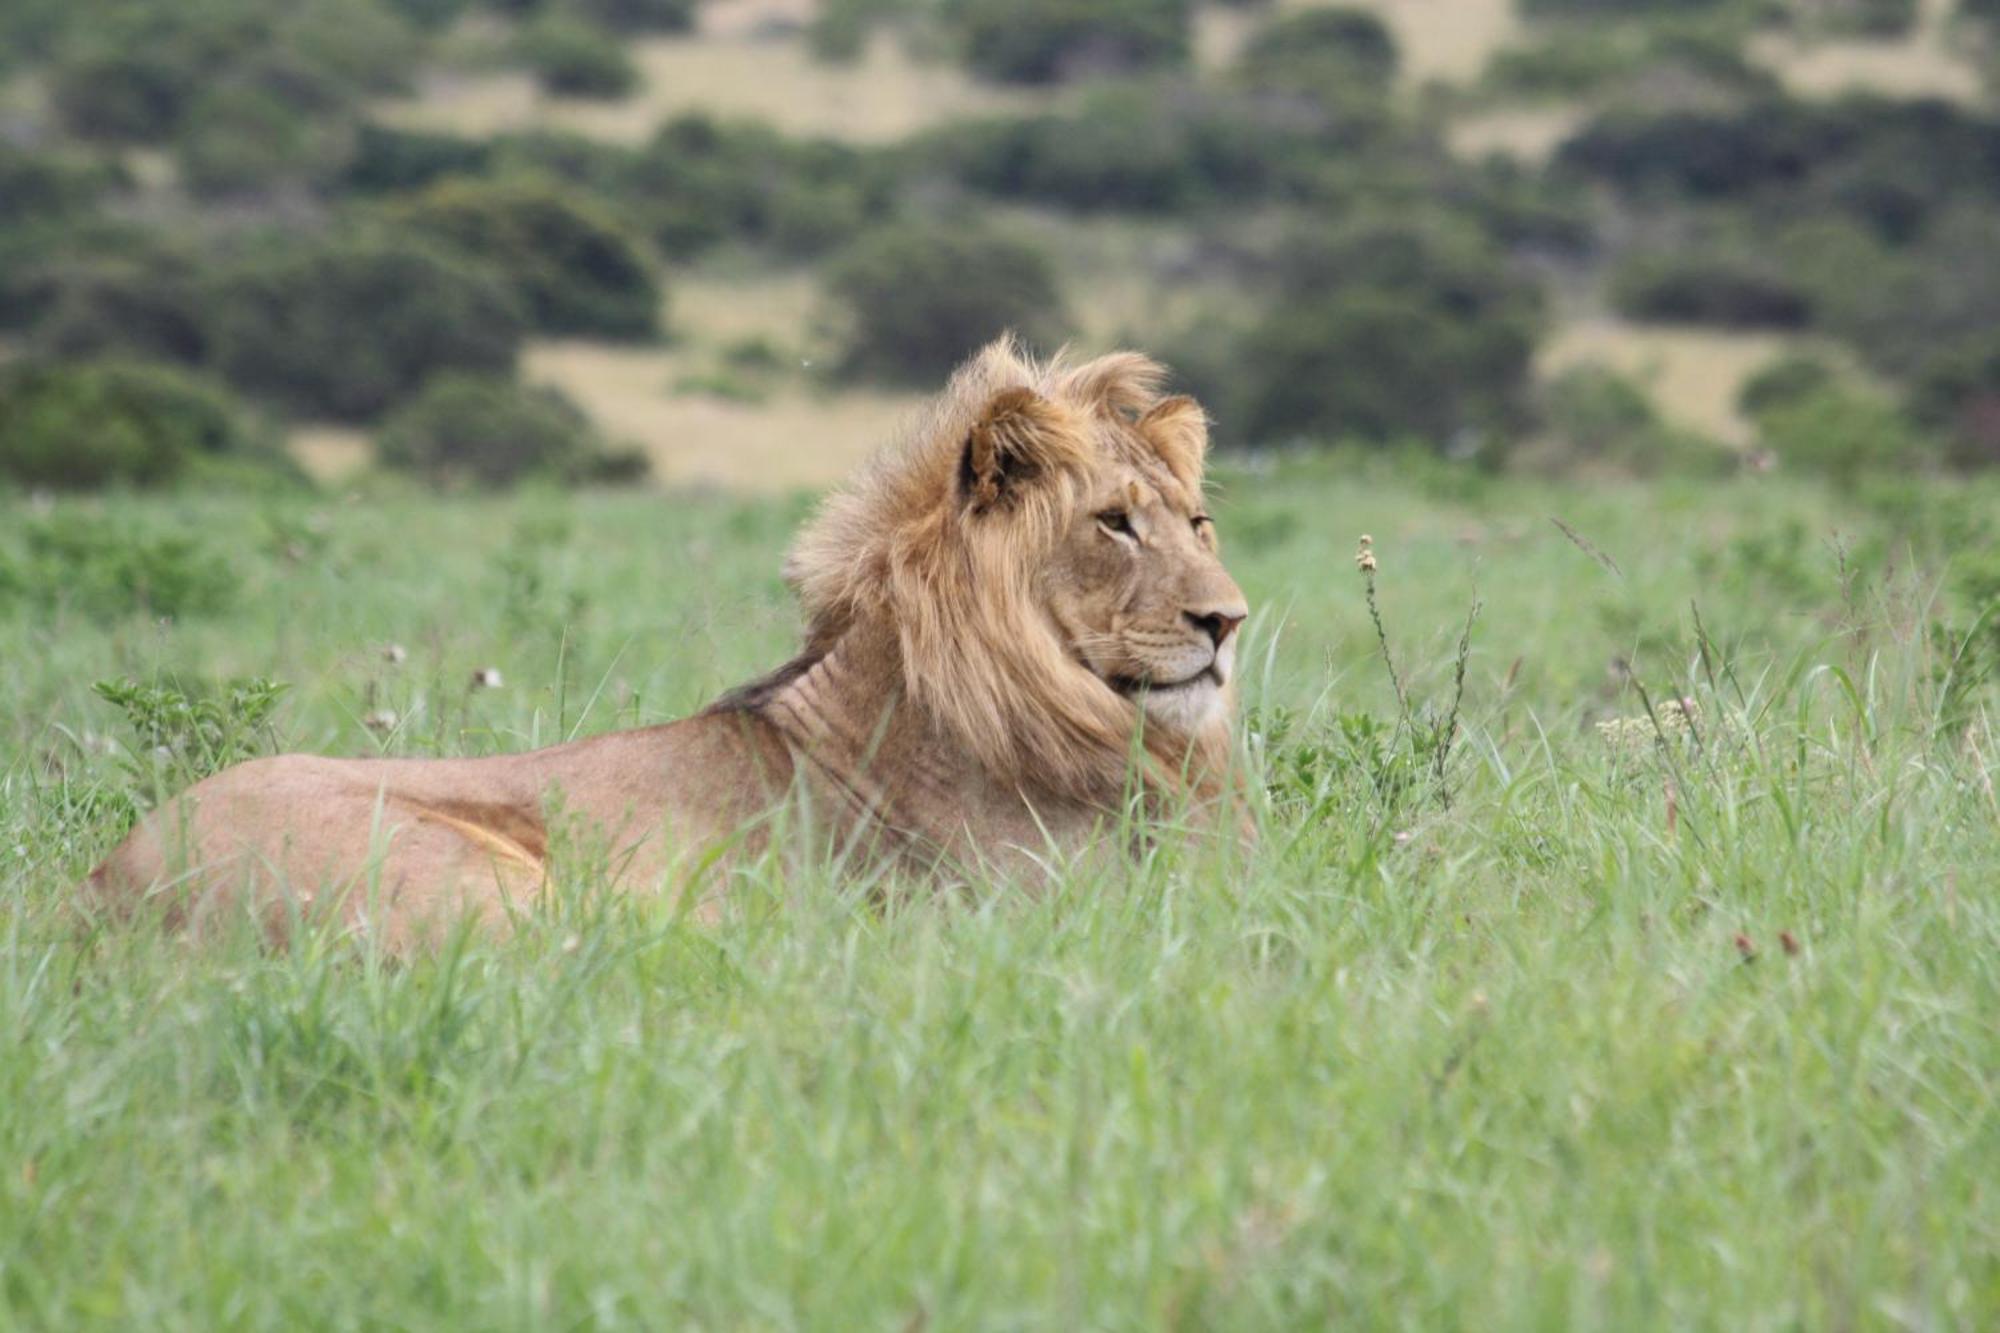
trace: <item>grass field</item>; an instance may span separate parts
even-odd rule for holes
[[[1469,480],[1429,463],[1330,459],[1225,471],[1215,513],[1251,602],[1250,756],[1267,789],[1258,851],[1225,871],[1171,839],[1127,874],[1072,874],[1045,897],[989,885],[968,902],[903,898],[886,910],[818,872],[744,866],[725,923],[698,930],[656,906],[607,903],[577,874],[514,935],[393,966],[354,942],[309,935],[288,953],[184,945],[137,926],[82,933],[64,910],[68,885],[117,837],[137,793],[241,749],[481,753],[674,716],[788,652],[794,633],[776,562],[804,499],[529,494],[507,501],[223,499],[4,504],[0,527],[0,1327],[291,1328],[1978,1328],[2000,1307],[2000,831],[1991,639],[1971,611],[1994,578],[1993,486],[1883,486],[1854,501],[1772,477],[1719,486],[1561,488]],[[217,728],[156,757],[90,685],[122,676],[188,688],[248,674],[290,683],[269,728]],[[1381,614],[1411,710],[1402,722],[1351,556],[1362,531],[1376,539]],[[1422,738],[1451,699],[1456,643],[1476,597],[1459,737],[1439,780]],[[1693,735],[1671,725],[1676,697],[1695,701]]]

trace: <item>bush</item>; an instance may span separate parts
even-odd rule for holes
[[[692,30],[695,23],[697,0],[570,0],[571,7],[582,16],[601,26],[623,33],[647,32],[678,33]]]
[[[482,265],[411,238],[339,234],[280,242],[219,272],[203,284],[203,303],[213,363],[231,382],[302,414],[365,421],[415,392],[430,376],[448,370],[510,374],[524,333],[524,313],[508,285]]]
[[[1261,27],[1246,45],[1240,61],[1245,78],[1257,87],[1320,96],[1336,93],[1355,84],[1377,91],[1388,88],[1398,72],[1399,52],[1390,28],[1372,11],[1336,7],[1276,16]]]
[[[1814,8],[1813,23],[1828,32],[1878,39],[1904,38],[1913,30],[1919,17],[1919,0],[1830,0],[1821,0]]]
[[[1053,268],[1037,249],[975,225],[942,222],[884,227],[865,236],[835,261],[827,274],[828,289],[847,321],[845,364],[854,373],[891,381],[928,385],[947,374],[970,352],[1010,328],[1032,341],[1051,342],[1060,337],[1065,322]]]
[[[348,189],[364,193],[398,192],[420,188],[449,175],[478,175],[486,170],[494,155],[493,145],[487,141],[365,123],[358,127],[343,182]]]
[[[1809,297],[1800,287],[1761,258],[1745,253],[1636,255],[1622,266],[1612,280],[1612,300],[1621,313],[1640,320],[1702,324],[1738,329],[1763,328],[1795,329],[1810,323],[1813,312]]]
[[[447,27],[462,15],[472,4],[472,0],[387,0],[389,7],[408,21],[424,29],[435,30]]]
[[[251,84],[222,85],[200,98],[187,113],[176,140],[176,152],[185,181],[197,192],[209,195],[236,194],[289,183],[317,188],[337,179],[351,157],[354,145],[352,129],[344,120],[300,107],[267,89]]]
[[[585,414],[555,389],[524,386],[510,380],[453,375],[439,378],[389,420],[378,440],[378,457],[385,466],[414,473],[435,486],[503,487],[536,476],[569,481],[605,478],[625,479],[644,472],[643,456],[610,454]]]
[[[1257,441],[1303,436],[1328,441],[1352,437],[1382,442],[1415,436],[1447,452],[1488,453],[1525,419],[1532,355],[1541,317],[1537,290],[1508,271],[1501,255],[1477,233],[1445,219],[1352,222],[1329,236],[1308,237],[1289,247],[1281,267],[1278,300],[1246,337],[1237,354],[1248,432]]]
[[[1919,431],[1893,400],[1883,395],[1856,388],[1833,386],[1771,408],[1757,417],[1760,442],[1787,467],[1822,474],[1841,486],[1851,486],[1866,476],[1919,469],[1935,463],[1939,454],[1934,442]]]
[[[1842,378],[1833,366],[1820,357],[1803,353],[1792,353],[1781,356],[1758,370],[1744,382],[1737,395],[1737,408],[1745,417],[1754,418],[1772,410],[1793,405],[1812,396],[1835,389]]]
[[[584,173],[606,176],[663,251],[681,257],[725,241],[764,245],[793,256],[817,256],[843,243],[889,210],[890,178],[882,159],[836,142],[793,140],[762,124],[723,122],[701,114],[670,120],[634,159],[564,150]],[[555,146],[543,140],[544,154]]]
[[[1730,4],[1733,0],[1517,0],[1517,6],[1523,14],[1533,17],[1638,16],[1656,15],[1675,16],[1691,11],[1720,9]]]
[[[0,137],[0,229],[18,227],[33,223],[59,221],[83,214],[96,205],[108,192],[124,183],[124,173],[114,164],[101,158],[68,151],[34,151],[19,147]]]
[[[515,178],[489,181],[461,179],[444,181],[393,212],[397,221],[465,252],[505,275],[518,292],[535,328],[548,332],[642,339],[657,334],[663,295],[658,271],[610,213],[579,193],[544,181]]]
[[[597,28],[558,15],[539,18],[519,36],[517,47],[520,58],[536,75],[542,86],[551,93],[590,98],[618,99],[629,95],[639,84],[639,72],[621,43]]]
[[[1951,434],[1953,460],[1965,466],[2000,467],[2000,335],[1990,334],[1971,338],[1935,356],[1918,376],[1913,395],[1913,408],[1923,423]]]
[[[1581,462],[1605,463],[1625,473],[1648,476],[1669,473],[1712,474],[1726,469],[1734,461],[1731,452],[1720,444],[1668,425],[1661,419],[1645,391],[1621,375],[1599,366],[1580,366],[1562,372],[1547,385],[1542,394],[1543,422],[1559,463],[1566,467]]]
[[[99,488],[112,485],[151,486],[172,482],[204,459],[232,458],[285,468],[274,441],[246,412],[213,387],[169,368],[131,363],[48,364],[29,362],[0,367],[0,475],[19,486],[65,490]]]
[[[1895,377],[1920,375],[1932,360],[1991,332],[1993,311],[2000,306],[2000,221],[1985,210],[1964,207],[1935,220],[1916,245],[1890,248],[1864,231],[1834,220],[1788,229],[1773,244],[1802,287],[1811,293],[1820,327],[1852,345],[1877,370]]]
[[[1612,112],[1593,121],[1560,149],[1558,162],[1636,196],[1741,201],[1770,216],[1810,219],[1834,211],[1858,218],[1896,242],[1912,237],[1928,217],[1956,201],[1974,202],[1985,208],[1999,195],[2000,123],[1939,101],[1895,102],[1856,96],[1825,104],[1767,100],[1733,111]]]
[[[67,127],[81,135],[127,142],[165,143],[179,134],[190,111],[211,90],[241,84],[258,87],[302,115],[325,117],[356,107],[364,96],[404,87],[420,51],[408,24],[370,0],[314,0],[277,6],[261,0],[184,0],[180,3],[131,3],[100,6],[50,70],[52,98]]]
[[[39,310],[30,332],[35,348],[67,359],[125,358],[197,365],[205,360],[208,345],[189,257],[167,249],[136,244],[121,248],[125,253],[57,256],[40,265],[30,299]]]
[[[946,13],[958,31],[968,65],[980,75],[1007,83],[1046,84],[1085,74],[1121,71],[1184,62],[1189,50],[1191,18],[1190,0],[950,0]]]
[[[150,532],[115,518],[79,512],[73,505],[31,519],[22,527],[20,547],[14,552],[0,546],[0,605],[13,600],[48,609],[70,608],[106,619],[137,613],[170,617],[216,613],[228,607],[241,581],[240,572],[192,531]]]
[[[923,140],[920,154],[971,187],[1004,199],[1028,199],[1075,209],[1173,213],[1209,204],[1315,195],[1331,162],[1358,163],[1364,153],[1389,143],[1393,123],[1386,103],[1377,99],[1309,109],[1305,114],[1249,99],[1188,90],[1135,87],[1100,91],[1074,110],[946,126]]]
[[[1722,98],[1775,98],[1783,89],[1775,75],[1748,59],[1740,35],[1705,25],[1664,27],[1651,24],[1641,27],[1584,25],[1551,29],[1531,45],[1508,47],[1496,52],[1481,80],[1488,90],[1508,96],[1568,99],[1614,96],[1621,102],[1644,101],[1648,83],[1663,85],[1663,103],[1682,107],[1704,92]]]

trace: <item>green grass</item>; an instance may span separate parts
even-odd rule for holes
[[[1227,476],[1215,512],[1251,602],[1251,743],[1269,787],[1260,849],[1226,873],[1168,840],[1128,873],[1073,875],[1052,893],[877,905],[820,872],[745,866],[728,921],[702,929],[573,883],[509,941],[468,940],[403,966],[323,935],[278,955],[227,942],[197,950],[138,926],[81,934],[63,908],[68,884],[111,844],[158,760],[141,754],[96,679],[200,684],[259,674],[291,683],[274,720],[283,745],[351,753],[481,753],[672,716],[786,654],[794,633],[776,562],[803,505],[681,496],[525,496],[506,501],[215,499],[0,508],[0,1327],[289,1328],[1973,1328],[2000,1310],[2000,845],[1993,642],[1974,618],[1999,584],[1992,485],[1882,487],[1848,501],[1771,478],[1718,487],[1473,487],[1430,467],[1337,460]],[[231,579],[168,625],[144,611],[146,546],[178,534],[226,562]],[[1480,599],[1446,804],[1416,737],[1449,701],[1460,627]],[[1416,714],[1406,725],[1390,692],[1352,556],[1360,532],[1374,535],[1383,623]],[[1594,724],[1694,698],[1698,735],[1608,746]],[[96,523],[111,557],[25,555],[36,525]],[[1615,574],[1556,529],[1555,515],[1618,566]],[[489,665],[505,687],[466,688]]]

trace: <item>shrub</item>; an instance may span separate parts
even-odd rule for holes
[[[186,182],[198,192],[213,196],[240,193],[290,183],[319,188],[339,176],[353,152],[353,132],[345,121],[320,111],[302,109],[268,89],[247,83],[220,86],[199,99],[187,113],[176,140],[176,152]]]
[[[1704,324],[1732,328],[1799,328],[1810,322],[1813,308],[1806,293],[1768,262],[1748,253],[1719,252],[1702,254],[1642,255],[1629,259],[1612,278],[1612,301],[1622,313],[1639,320]]]
[[[48,364],[31,362],[0,367],[0,475],[20,486],[66,490],[120,485],[149,486],[172,482],[206,459],[233,458],[286,468],[271,436],[220,391],[177,370],[133,363]]]
[[[1307,109],[1272,107],[1253,98],[1156,87],[1125,87],[1097,92],[1074,110],[973,122],[943,128],[923,140],[920,154],[971,187],[1004,199],[1030,199],[1074,209],[1172,213],[1207,204],[1315,194],[1331,162],[1352,161],[1390,141],[1392,122],[1386,103],[1373,100]]]
[[[1245,338],[1237,354],[1249,434],[1259,440],[1304,436],[1325,440],[1360,438],[1381,442],[1414,436],[1448,452],[1487,453],[1524,419],[1532,355],[1541,315],[1537,290],[1508,271],[1501,255],[1477,233],[1443,218],[1352,222],[1330,235],[1307,237],[1288,248],[1279,273],[1280,298]]]
[[[520,295],[534,326],[544,331],[643,339],[656,334],[662,298],[661,280],[653,264],[609,212],[575,190],[564,190],[547,181],[516,178],[486,181],[465,179],[446,180],[393,212],[396,220],[465,252],[504,274]]]
[[[642,456],[611,454],[585,415],[563,395],[550,388],[524,386],[510,380],[454,375],[440,377],[390,419],[378,440],[378,455],[383,465],[414,473],[433,485],[500,487],[538,476],[570,481],[603,478],[625,479],[644,472]]]
[[[127,520],[65,508],[27,520],[17,552],[0,547],[0,602],[19,601],[48,609],[69,608],[106,619],[135,613],[171,617],[215,613],[228,608],[241,581],[240,572],[192,531],[156,532],[134,528]]]
[[[1690,11],[1724,8],[1733,0],[1518,0],[1518,7],[1523,14],[1535,17],[1586,16],[1638,16],[1653,15],[1674,16]]]
[[[164,248],[137,244],[122,248],[125,253],[64,255],[47,260],[35,274],[33,299],[39,312],[31,331],[37,349],[64,358],[127,358],[197,365],[205,360],[208,343],[189,257]]]
[[[1791,353],[1779,357],[1752,374],[1743,384],[1737,396],[1737,408],[1744,416],[1754,418],[1775,409],[1792,405],[1812,396],[1834,389],[1840,382],[1839,372],[1823,358],[1805,353]]]
[[[602,26],[620,32],[645,32],[676,33],[690,31],[695,23],[697,0],[570,0],[571,7],[582,16]]]
[[[1542,420],[1559,463],[1566,467],[1582,462],[1607,464],[1624,472],[1640,475],[1671,473],[1717,473],[1733,463],[1733,455],[1723,445],[1664,423],[1644,390],[1623,376],[1600,366],[1577,366],[1558,374],[1542,391]]]
[[[812,256],[825,253],[887,213],[890,200],[889,175],[879,158],[830,141],[795,141],[762,124],[726,122],[692,114],[668,122],[637,157],[627,160],[568,153],[586,171],[608,175],[661,249],[671,255],[688,255],[726,240],[768,246],[789,255]]]
[[[447,27],[470,7],[472,0],[387,0],[389,7],[408,21],[422,28],[434,30]]]
[[[808,46],[817,59],[829,62],[852,61],[861,55],[871,34],[878,26],[918,8],[924,0],[820,0],[807,32]]]
[[[1009,328],[1036,342],[1059,338],[1064,322],[1054,271],[1044,256],[1031,246],[976,225],[938,222],[885,227],[863,237],[833,263],[827,277],[828,289],[846,320],[845,361],[851,372],[886,380],[929,385],[952,369],[971,351]]]
[[[517,47],[520,58],[533,70],[542,86],[551,93],[581,97],[613,99],[628,96],[639,84],[639,72],[621,43],[595,27],[560,16],[547,16],[536,20],[519,37]]]
[[[486,170],[494,155],[493,145],[486,141],[365,123],[357,128],[343,183],[350,190],[366,193],[391,192],[417,189],[449,175],[478,175]]]
[[[1909,34],[1919,18],[1919,0],[1830,0],[1823,0],[1814,7],[1813,19],[1816,25],[1830,32],[1878,39],[1903,37]]]
[[[1560,149],[1558,162],[1612,184],[1627,194],[1741,201],[1770,214],[1814,218],[1834,210],[1865,220],[1891,240],[1907,239],[1931,215],[1954,201],[1975,201],[1985,208],[2000,192],[1992,164],[2000,158],[2000,123],[1940,101],[1895,102],[1859,96],[1824,104],[1767,99],[1733,111],[1611,112],[1594,120]]]
[[[58,221],[80,215],[95,206],[104,195],[124,182],[124,175],[115,164],[97,157],[68,151],[34,151],[19,147],[0,137],[0,228],[11,228],[39,222]]]
[[[434,374],[450,370],[510,374],[524,332],[524,316],[514,292],[484,266],[410,238],[338,234],[279,242],[223,270],[203,284],[204,309],[213,363],[232,383],[303,413],[353,421],[370,418],[409,395]]]
[[[1913,393],[1913,407],[1921,422],[1951,434],[1953,460],[1967,466],[2000,467],[2000,335],[1990,334],[1970,338],[1933,357],[1919,374]]]
[[[1191,16],[1190,0],[951,0],[946,12],[959,34],[968,64],[979,74],[1002,82],[1045,84],[1081,75],[1181,63],[1189,52]]]
[[[1337,7],[1276,16],[1256,32],[1243,51],[1241,64],[1244,75],[1254,86],[1287,92],[1326,95],[1355,84],[1378,91],[1391,85],[1399,69],[1399,50],[1390,29],[1376,13],[1365,10]]]
[[[211,90],[236,84],[257,86],[302,114],[322,116],[355,106],[364,96],[405,86],[419,52],[408,25],[370,0],[313,0],[276,6],[260,0],[186,0],[182,3],[132,3],[101,6],[50,70],[52,100],[67,126],[80,135],[132,142],[163,143],[180,134],[186,114]]]
[[[1530,45],[1508,47],[1496,52],[1481,80],[1489,90],[1506,95],[1566,99],[1612,96],[1623,102],[1646,102],[1648,84],[1661,85],[1660,101],[1670,107],[1683,106],[1706,93],[1710,98],[1776,98],[1783,92],[1778,78],[1748,58],[1741,35],[1702,24],[1665,26],[1650,24],[1638,27],[1586,25],[1552,28]]]
[[[174,132],[193,90],[186,69],[163,58],[160,53],[136,47],[98,51],[70,58],[53,71],[51,97],[65,125],[76,134],[90,138],[139,143],[157,142]]]
[[[1890,397],[1861,389],[1834,385],[1772,408],[1757,417],[1760,442],[1788,467],[1822,474],[1841,486],[1851,486],[1865,476],[1922,468],[1935,462],[1938,452],[1932,439],[1921,433]]]

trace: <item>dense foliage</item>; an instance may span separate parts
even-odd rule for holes
[[[1185,60],[1190,45],[1191,0],[946,0],[946,12],[958,32],[969,66],[988,77],[1009,82],[1039,84],[1085,75],[1124,71]]]
[[[585,415],[557,391],[491,377],[446,375],[433,379],[419,396],[390,416],[380,437],[381,462],[443,487],[499,487],[534,478],[566,483],[631,472],[643,464],[608,450]]]
[[[266,426],[218,388],[166,367],[124,362],[26,362],[0,366],[0,480],[22,487],[63,490],[155,486],[179,480],[206,464],[235,462],[287,473]],[[204,479],[216,480],[225,469],[210,466]]]
[[[1014,237],[973,224],[953,221],[899,226],[872,231],[836,258],[829,271],[828,286],[845,326],[845,361],[854,374],[925,386],[937,382],[971,351],[1009,329],[1048,350],[1064,333],[1062,307],[1052,267],[1037,249]]]
[[[663,287],[657,270],[637,241],[627,234],[613,210],[550,181],[515,177],[495,180],[457,179],[442,181],[391,211],[395,221],[482,260],[516,289],[535,329],[556,333],[642,339],[658,332]]]
[[[367,420],[417,391],[430,376],[445,371],[510,374],[525,327],[525,313],[514,290],[492,271],[442,249],[406,237],[339,234],[272,241],[264,251],[217,268],[201,297],[210,333],[209,355],[219,372],[241,387],[297,412],[346,420]]]

